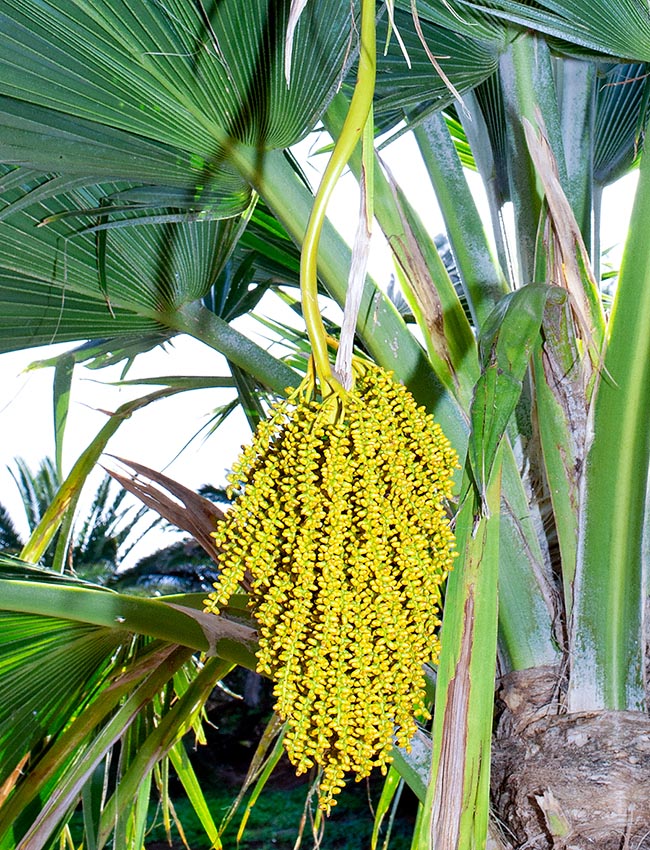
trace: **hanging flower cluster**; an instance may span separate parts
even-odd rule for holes
[[[355,385],[352,391],[316,399],[313,379],[308,379],[259,426],[252,445],[245,449],[230,478],[231,488],[240,495],[214,537],[221,550],[221,577],[207,602],[208,610],[218,611],[245,579],[250,591],[250,606],[259,625],[258,671],[273,678],[277,713],[288,722],[284,745],[299,774],[315,766],[321,767],[320,806],[328,812],[349,771],[361,779],[377,766],[385,771],[393,744],[407,747],[416,729],[414,713],[424,711],[424,662],[437,659],[441,585],[454,561],[454,542],[445,507],[458,457],[436,422],[388,372],[365,362],[355,364]]]

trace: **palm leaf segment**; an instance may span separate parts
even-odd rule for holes
[[[96,685],[103,669],[109,665],[107,661],[120,646],[123,636],[109,630],[101,630],[94,626],[35,616],[1,612],[2,644],[0,648],[0,693],[3,707],[0,711],[0,785],[7,780],[26,753],[47,734],[51,736],[59,733],[67,719]],[[56,679],[66,687],[52,689],[51,684]]]
[[[328,0],[316,11],[307,7],[298,25],[290,88],[285,83],[280,46],[287,26],[288,3],[269,4],[263,0],[243,4],[234,0],[209,4],[148,0],[138,3],[69,0],[55,3],[8,2],[3,19],[3,54],[0,66],[0,86],[7,97],[139,136],[187,153],[187,167],[196,180],[197,192],[205,179],[226,169],[227,146],[234,141],[265,149],[287,147],[310,128],[341,74],[350,36],[349,5],[345,0]],[[317,72],[320,85],[312,84]]]
[[[290,87],[284,77],[284,38],[291,2],[224,0],[218,3],[148,0],[131,5],[120,0],[58,0],[46,3],[12,1],[3,5],[0,32],[0,161],[6,163],[0,176],[0,351],[57,341],[144,333],[173,327],[172,312],[203,297],[218,278],[242,228],[237,217],[250,206],[251,187],[238,171],[237,152],[244,147],[263,172],[266,152],[297,142],[319,119],[355,54],[357,38],[349,1],[327,0],[306,6],[295,30]],[[422,20],[427,42],[459,90],[470,88],[493,71],[506,29],[497,21],[456,34],[454,15],[440,15],[435,6],[423,10],[433,21]],[[449,101],[450,93],[431,66],[407,12],[397,14],[415,73],[410,71],[394,41],[380,68],[377,104],[383,122],[395,123],[408,78],[408,102],[437,106]]]
[[[512,0],[486,0],[480,3],[473,0],[462,0],[460,6],[468,9],[472,8],[498,16],[527,28],[532,28],[561,40],[565,45],[572,44],[580,49],[638,61],[648,61],[650,57],[650,23],[647,12],[647,4],[641,0],[540,0],[534,4]]]
[[[3,8],[0,59],[0,161],[5,162],[0,179],[0,228],[3,234],[0,261],[0,302],[2,313],[2,351],[51,342],[157,331],[180,306],[202,299],[218,278],[243,226],[237,217],[251,204],[252,190],[227,159],[233,146],[248,145],[259,151],[287,146],[305,134],[321,113],[342,74],[350,46],[350,6],[343,0],[328,0],[326,15],[306,10],[298,26],[290,89],[284,79],[280,50],[289,4],[223,2],[209,7],[177,1],[168,3],[78,2],[9,4]],[[336,28],[321,22],[337,20]]]

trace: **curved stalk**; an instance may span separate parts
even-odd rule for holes
[[[371,110],[375,84],[376,63],[375,0],[361,0],[361,45],[357,79],[349,110],[341,133],[325,171],[315,198],[304,239],[301,257],[301,292],[303,312],[311,344],[317,374],[323,388],[327,385],[334,388],[334,378],[329,360],[326,334],[317,300],[317,262],[319,241],[328,203],[335,185],[360,139]]]

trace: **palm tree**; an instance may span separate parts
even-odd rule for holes
[[[18,554],[22,548],[23,542],[19,531],[16,527],[9,511],[2,505],[0,505],[0,550],[6,553],[13,554]]]
[[[113,575],[134,546],[160,520],[154,518],[147,528],[136,530],[147,509],[124,506],[126,492],[122,488],[116,492],[111,489],[111,478],[106,474],[96,489],[83,523],[75,528],[66,560],[67,567],[88,581],[104,582]],[[24,510],[29,536],[37,528],[62,483],[54,461],[46,456],[34,473],[24,459],[17,457],[10,472],[18,490]],[[8,510],[0,504],[0,532],[3,543],[1,551],[18,556],[26,543],[17,531]],[[40,565],[52,569],[58,542],[56,536],[43,554]]]
[[[121,592],[155,594],[182,592],[208,592],[218,577],[218,571],[202,547],[192,538],[177,540],[142,557],[129,566],[123,565],[128,555],[147,533],[161,525],[160,510],[152,512],[146,505],[140,508],[124,503],[129,491],[123,487],[114,490],[115,479],[106,473],[93,495],[83,522],[75,525],[66,560],[66,571],[85,580],[117,589]],[[25,459],[17,458],[10,472],[16,484],[24,509],[29,535],[37,528],[62,484],[54,461],[46,456],[33,473]],[[18,531],[8,509],[0,503],[0,552],[18,557],[27,542]],[[204,485],[199,492],[217,503],[228,503],[225,490],[211,485]],[[57,547],[56,535],[40,559],[39,566],[53,570]],[[141,521],[148,516],[149,522],[143,526]]]
[[[215,383],[232,386],[253,421],[265,412],[259,398],[284,395],[304,374],[301,335],[286,331],[296,356],[276,359],[231,325],[233,302],[241,312],[253,307],[257,289],[297,286],[299,255],[314,199],[288,148],[319,123],[350,147],[349,165],[365,187],[374,161],[374,215],[393,249],[399,279],[420,330],[418,339],[371,279],[364,281],[356,341],[379,364],[390,369],[436,417],[465,463],[454,515],[459,558],[447,584],[432,729],[417,734],[411,753],[396,749],[385,794],[405,780],[421,800],[414,848],[643,846],[649,818],[647,795],[647,710],[644,602],[647,591],[645,507],[648,473],[648,243],[643,235],[650,202],[650,173],[642,152],[647,113],[650,13],[644,0],[420,1],[377,4],[377,77],[371,80],[375,3],[222,0],[212,3],[99,0],[2,0],[0,84],[0,229],[0,345],[4,351],[55,341],[110,338],[111,351],[131,356],[163,335],[186,332],[225,354],[232,369]],[[149,789],[168,759],[181,777],[215,846],[220,841],[179,742],[186,729],[199,729],[200,703],[231,664],[254,665],[255,634],[236,603],[222,617],[205,618],[195,597],[129,600],[7,563],[2,569],[3,644],[0,670],[0,777],[7,800],[0,813],[0,847],[45,847],[82,797],[87,846],[143,847]],[[413,131],[443,212],[460,282],[458,293],[425,226],[366,141],[363,157],[345,123],[358,64],[361,96],[373,95],[375,132]],[[613,305],[606,311],[600,289],[598,226],[604,187],[640,161],[639,187]],[[22,554],[34,563],[50,542],[78,485],[124,417],[163,394],[197,385],[159,380],[165,387],[120,410],[81,458]],[[343,304],[351,252],[326,223],[317,249],[321,292]],[[120,739],[119,792],[97,797],[91,779]],[[493,220],[481,222],[461,165],[477,169],[485,185]],[[30,709],[37,688],[53,693],[36,717]],[[493,737],[495,671],[499,676],[500,719]],[[507,204],[514,208],[514,234],[501,226]],[[211,655],[204,668],[191,665],[196,651]]]

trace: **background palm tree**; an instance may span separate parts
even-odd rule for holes
[[[198,543],[190,538],[181,539],[159,548],[125,568],[124,563],[134,547],[150,532],[161,527],[162,517],[145,506],[139,508],[128,501],[128,491],[117,486],[109,474],[105,474],[91,499],[85,518],[76,524],[67,560],[67,571],[85,580],[115,588],[123,592],[154,594],[209,591],[219,575],[216,567]],[[38,526],[61,485],[54,461],[50,458],[44,458],[34,473],[23,458],[16,458],[15,469],[10,469],[22,502],[29,536]],[[8,509],[0,503],[0,552],[18,557],[27,541],[18,531]],[[224,489],[205,484],[199,493],[218,504],[229,504]],[[52,570],[57,544],[56,535],[38,565]]]
[[[4,506],[0,505],[0,549],[4,552],[11,554],[19,554],[23,544],[21,537],[8,510]]]
[[[641,235],[650,213],[650,172],[643,157],[636,205],[611,313],[600,295],[598,227],[604,186],[639,161],[647,119],[650,13],[644,0],[546,0],[532,5],[514,0],[418,2],[418,19],[406,1],[377,6],[379,55],[374,101],[376,132],[413,131],[442,209],[462,291],[452,281],[425,226],[387,172],[375,169],[374,213],[394,252],[400,283],[419,327],[417,338],[373,281],[367,279],[356,329],[359,348],[402,380],[437,417],[465,463],[454,516],[460,557],[447,585],[432,729],[417,734],[411,754],[396,750],[384,802],[404,779],[420,799],[415,848],[483,848],[488,841],[510,847],[642,847],[648,827],[647,760],[631,753],[648,734],[644,607],[647,588],[645,513],[649,457],[645,411],[650,401],[649,244]],[[253,423],[305,373],[305,344],[300,330],[281,329],[290,355],[277,359],[231,325],[263,292],[292,302],[298,279],[298,253],[314,199],[288,148],[321,120],[335,140],[340,136],[355,72],[358,5],[341,0],[306,3],[293,35],[290,84],[285,80],[285,36],[299,3],[225,0],[217,4],[107,0],[1,1],[0,126],[0,345],[5,351],[55,340],[110,339],[112,353],[132,356],[162,337],[187,332],[225,354],[231,371],[212,384],[231,387]],[[200,706],[216,681],[235,663],[253,667],[255,636],[239,600],[220,618],[205,618],[197,597],[129,600],[7,562],[1,579],[6,641],[0,659],[0,777],[7,800],[0,813],[0,847],[46,847],[82,797],[87,847],[143,847],[150,786],[173,764],[215,845],[220,838],[178,741],[190,727],[200,737]],[[198,385],[192,378],[156,381],[162,388],[119,409],[64,481],[22,554],[35,564],[68,516],[68,506],[119,423],[159,397]],[[344,303],[350,251],[327,225],[319,249],[319,282],[331,299]],[[97,797],[90,779],[121,740],[118,793]],[[490,204],[492,222],[481,222],[462,170],[463,163],[481,173]],[[489,807],[495,671],[503,708],[494,738],[493,817]],[[53,696],[36,718],[29,707],[45,677]],[[616,793],[605,791],[595,765],[603,756]],[[193,530],[209,552],[209,522],[196,519]],[[506,204],[514,207],[514,234],[502,228]],[[198,650],[211,656],[203,668],[191,660]],[[271,765],[282,749],[267,740]],[[360,155],[353,154],[349,167],[361,175]]]
[[[67,559],[68,570],[90,581],[104,582],[116,572],[124,559],[145,534],[161,522],[158,517],[150,516],[148,525],[141,526],[148,509],[125,505],[126,492],[112,484],[110,476],[105,475],[91,499],[86,518],[75,528]],[[44,458],[34,473],[23,458],[17,458],[10,472],[15,482],[24,510],[28,536],[37,528],[61,485],[55,462],[50,458]],[[26,542],[17,531],[8,510],[0,504],[0,512],[3,544],[2,551],[10,554],[19,555]],[[43,554],[40,565],[52,569],[57,545],[56,535]]]

